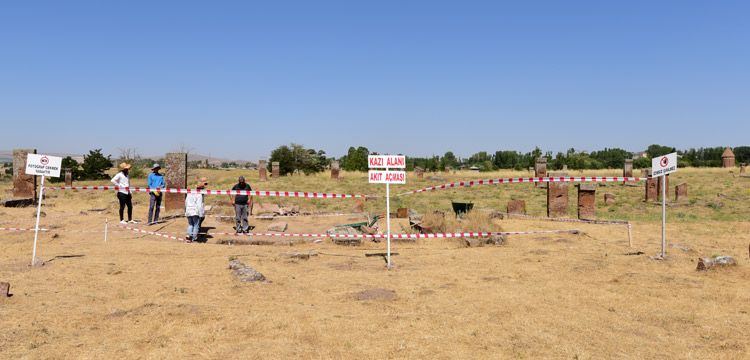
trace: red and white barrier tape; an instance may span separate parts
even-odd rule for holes
[[[262,197],[285,197],[308,198],[333,199],[367,198],[372,196],[357,194],[347,194],[329,193],[289,191],[267,191],[245,190],[221,190],[166,188],[162,189],[158,188],[138,187],[100,186],[63,186],[61,187],[44,187],[45,190],[61,191],[68,190],[90,190],[113,191],[126,190],[132,192],[140,192],[144,193],[155,192],[167,193],[217,195],[244,195]]]
[[[403,193],[397,195],[399,196],[406,195],[436,190],[441,190],[462,187],[470,187],[480,185],[495,185],[504,184],[527,183],[571,182],[637,182],[645,180],[645,178],[635,177],[524,177],[519,177],[515,178],[505,178],[489,179],[462,181],[437,185],[410,191]]]
[[[20,232],[25,231],[35,231],[35,229],[33,228],[10,228],[0,227],[0,231],[16,231]],[[49,229],[44,228],[40,228],[39,231],[49,231]]]
[[[585,219],[554,218],[546,217],[541,217],[519,214],[506,214],[509,218],[513,218],[513,217],[531,220],[537,220],[559,222],[582,223],[592,224],[613,225],[626,225],[631,224],[627,221],[623,220],[607,220]]]

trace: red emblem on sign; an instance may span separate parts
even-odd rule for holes
[[[660,160],[660,164],[662,167],[666,167],[669,163],[668,157],[664,156],[666,157],[664,157]]]
[[[42,165],[47,165],[49,162],[49,160],[47,156],[42,156],[44,157],[41,157],[40,161]]]

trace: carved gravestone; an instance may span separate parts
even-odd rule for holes
[[[742,163],[741,165],[740,163],[740,174],[745,174],[746,172],[747,165],[746,163]]]
[[[596,209],[595,202],[596,184],[578,184],[578,219],[595,219],[595,211]]]
[[[340,170],[340,165],[339,161],[332,161],[331,166],[331,179],[338,180],[339,180]]]
[[[547,175],[547,162],[546,158],[538,158],[536,161],[534,169],[535,175],[535,177],[546,177]]]
[[[164,176],[167,188],[187,188],[187,153],[167,153],[165,157],[165,172]],[[165,208],[167,211],[184,209],[185,194],[173,193],[164,193],[164,198]]]
[[[259,180],[262,181],[267,181],[267,164],[266,160],[259,160],[258,166],[259,174]]]
[[[682,183],[675,186],[675,201],[677,202],[687,200],[688,196],[688,184],[686,183]]]
[[[605,193],[604,196],[604,201],[605,205],[612,205],[615,203],[615,199],[616,199],[615,195],[611,193]]]
[[[524,200],[510,200],[507,205],[507,214],[525,215],[526,213],[526,204]]]
[[[72,169],[68,168],[64,169],[64,176],[65,186],[72,186],[72,180],[73,182],[72,175]]]
[[[420,167],[415,167],[414,170],[414,172],[417,178],[419,179],[423,179],[424,175],[424,169],[423,169]]]
[[[724,151],[722,155],[722,167],[725,168],[733,168],[735,165],[735,156],[731,148],[727,147]]]
[[[36,149],[13,149],[13,198],[31,198],[36,199],[36,176],[32,175],[25,175],[26,165],[26,161],[28,153],[36,154]]]
[[[623,177],[633,177],[633,159],[625,159],[623,170]]]
[[[279,178],[280,176],[280,163],[278,162],[272,162],[272,175],[271,173],[272,178]]]
[[[650,177],[650,172],[649,170],[645,184],[645,202],[653,202],[657,201],[658,197],[658,185],[659,179]]]
[[[549,182],[547,189],[547,217],[563,217],[567,215],[568,205],[569,200],[568,193],[568,183],[564,182]]]
[[[563,164],[562,171],[568,171],[568,166],[566,163],[564,166]]]

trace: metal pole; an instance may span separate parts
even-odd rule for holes
[[[387,268],[390,269],[391,267],[391,238],[390,215],[390,188],[389,183],[386,183],[386,207],[387,235]],[[386,172],[388,169],[386,166]]]
[[[38,202],[36,218],[35,232],[34,239],[32,257],[31,265],[34,266],[37,260],[36,257],[37,242],[39,229],[40,213],[43,195],[44,190],[45,176],[41,175],[41,183]]]
[[[108,234],[108,218],[105,218],[105,222],[104,237],[104,241],[107,242]]]
[[[628,222],[627,227],[628,233],[629,247],[633,248],[632,247],[632,227],[630,222]]]
[[[662,181],[661,179],[662,187],[661,195],[662,197],[662,236],[661,253],[661,257],[665,259],[666,253],[666,175],[662,175]]]

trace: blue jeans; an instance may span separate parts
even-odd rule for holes
[[[154,222],[158,221],[159,217],[161,201],[163,195],[159,196],[155,196],[153,192],[150,195],[150,203],[148,213],[148,223]]]
[[[200,228],[200,216],[195,215],[197,216],[188,216],[187,219],[188,220],[187,235],[194,241],[198,239],[198,235]]]

